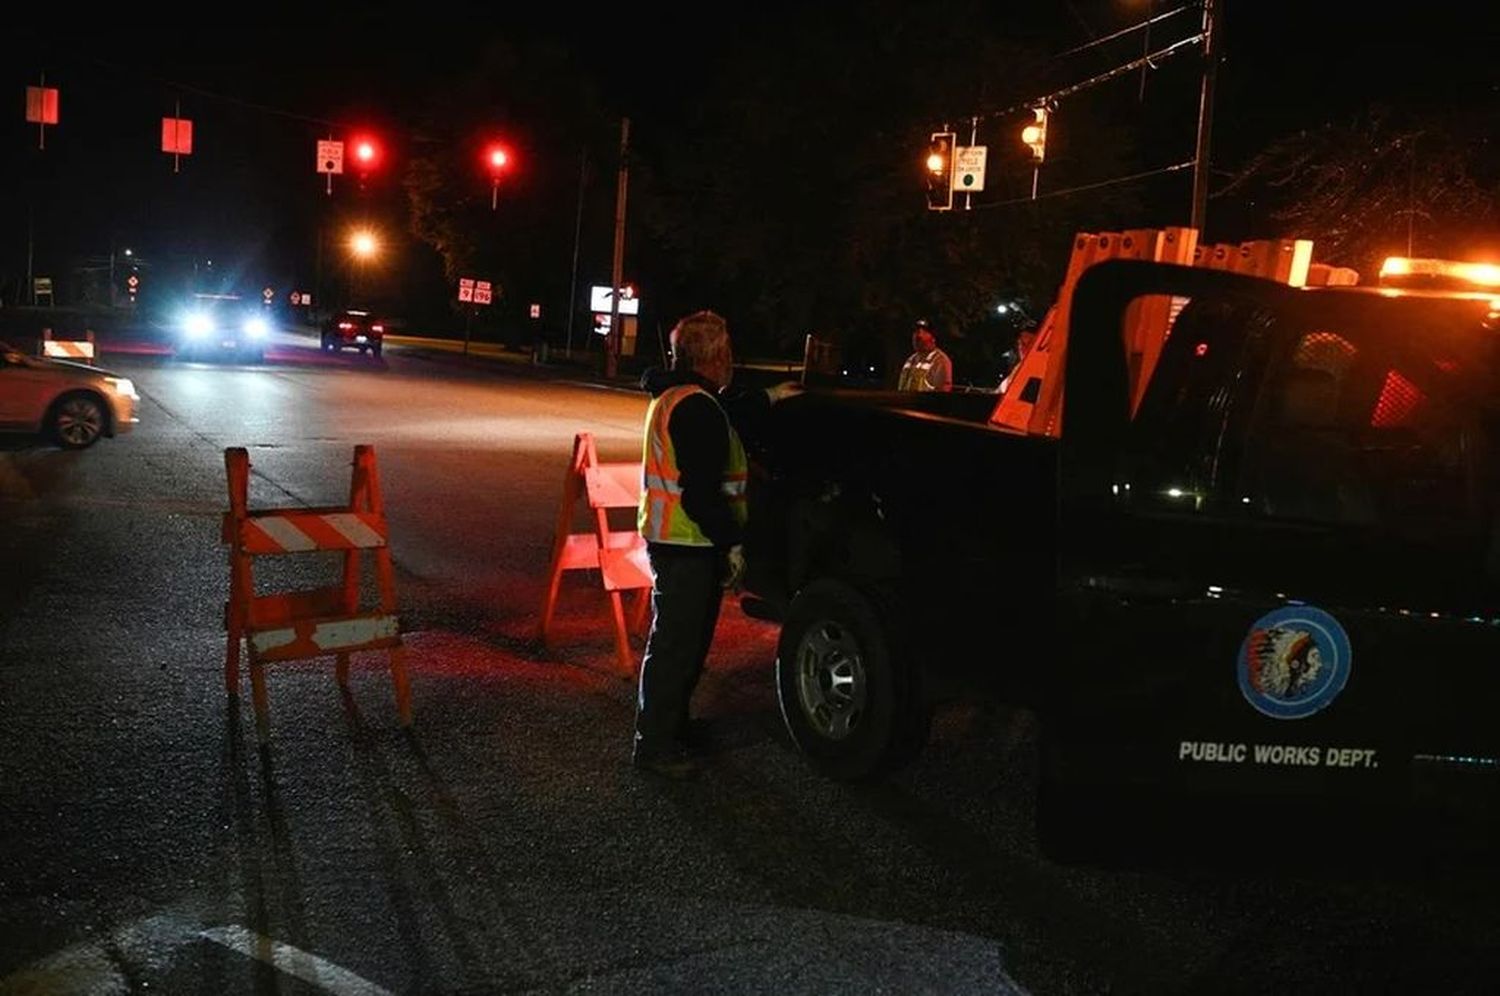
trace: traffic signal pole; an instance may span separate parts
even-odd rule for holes
[[[1205,225],[1210,160],[1209,155],[1218,50],[1216,35],[1219,0],[1204,0],[1202,29],[1204,66],[1200,94],[1200,104],[1194,164],[1191,217],[1190,226],[1201,234]]]
[[[610,325],[605,353],[605,376],[612,377],[617,375],[619,355],[623,338],[619,310],[620,289],[623,283],[623,261],[626,209],[628,185],[629,137],[629,118],[622,118],[619,168],[617,184],[617,198],[612,269]]]

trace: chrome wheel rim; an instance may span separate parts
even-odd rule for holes
[[[860,647],[854,636],[845,626],[834,620],[819,620],[806,631],[799,643],[796,654],[799,703],[806,719],[819,735],[831,740],[847,739],[858,726],[866,708],[867,680]]]
[[[60,438],[66,443],[73,446],[85,446],[97,439],[103,428],[103,415],[98,405],[85,399],[75,398],[66,401],[60,406],[56,421],[56,430]]]

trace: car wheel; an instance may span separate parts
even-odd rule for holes
[[[104,432],[107,418],[101,401],[90,394],[74,393],[63,396],[55,403],[48,420],[48,431],[55,442],[64,449],[84,449],[94,444]]]
[[[382,357],[383,347],[383,343],[377,342],[371,346],[372,355],[377,358]]]
[[[831,777],[851,780],[877,776],[911,759],[925,745],[931,711],[921,695],[913,670],[874,599],[853,586],[834,579],[818,579],[798,593],[789,607],[778,645],[776,672],[778,698],[784,722],[794,742],[815,767]]]

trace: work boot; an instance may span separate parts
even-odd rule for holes
[[[685,750],[677,749],[660,752],[637,750],[632,758],[632,766],[638,771],[675,781],[684,781],[694,778],[701,771],[701,766],[697,759]]]

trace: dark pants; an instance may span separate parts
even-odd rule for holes
[[[652,596],[653,618],[640,673],[635,726],[634,750],[637,757],[657,756],[673,749],[687,722],[689,700],[701,674],[710,647],[723,598],[724,553],[714,548],[649,544],[648,553],[654,576]]]

